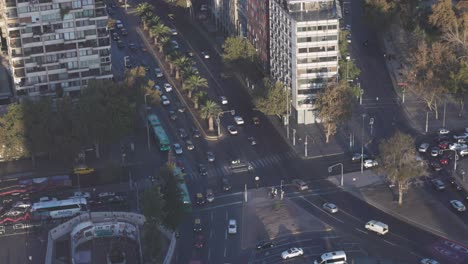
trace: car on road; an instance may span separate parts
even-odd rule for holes
[[[215,156],[214,152],[209,151],[207,152],[206,153],[206,154],[208,162],[214,162],[215,160]]]
[[[205,165],[200,163],[199,165],[198,163],[198,167],[199,173],[200,175],[205,176],[207,175],[207,171]]]
[[[122,28],[121,31],[120,30],[122,36],[127,36],[128,35],[128,31],[124,28]]]
[[[194,55],[195,55],[193,51],[189,50],[191,51],[187,51],[187,53],[186,53],[188,57],[194,57]]]
[[[228,132],[232,135],[237,135],[238,133],[237,128],[233,125],[228,125],[227,128]]]
[[[368,160],[364,160],[364,162],[363,166],[366,168],[371,168],[377,166],[378,166],[378,162],[376,160],[366,159]]]
[[[179,45],[177,41],[176,40],[172,40],[171,39],[170,44],[173,49],[179,49]]]
[[[236,234],[237,232],[237,223],[235,219],[230,219],[228,222],[228,234]]]
[[[166,106],[170,105],[170,101],[166,95],[161,95],[161,101],[164,106]]]
[[[338,208],[335,204],[327,202],[323,204],[322,208],[330,213],[336,213],[338,212]]]
[[[351,35],[352,34],[350,34],[346,35],[346,37],[347,43],[351,43],[352,42]]]
[[[176,167],[181,168],[179,169],[183,172],[185,171],[185,167],[184,163],[181,159],[177,159],[176,162]]]
[[[261,242],[256,245],[256,250],[262,250],[272,248],[275,246],[273,242],[269,241],[265,242]]]
[[[294,179],[292,182],[293,185],[300,191],[308,190],[309,188],[306,182],[300,179]]]
[[[155,73],[157,78],[161,78],[164,77],[164,76],[163,72],[161,68],[157,67],[156,69],[155,67]]]
[[[155,84],[153,87],[153,89],[159,91],[157,92],[162,93],[162,90],[160,85],[159,84]]]
[[[464,212],[466,209],[465,205],[460,201],[458,200],[451,200],[450,203],[453,208],[459,212]]]
[[[424,258],[420,260],[420,264],[441,264],[437,261],[432,259]]]
[[[434,138],[434,142],[438,143],[444,141],[450,141],[450,138],[446,135],[439,135]]]
[[[177,155],[179,155],[183,154],[183,150],[180,144],[179,143],[175,143],[174,145],[173,143],[174,150]]]
[[[432,147],[431,150],[430,155],[433,157],[437,157],[439,155],[440,149],[437,147]]]
[[[226,177],[222,177],[221,184],[222,182],[222,187],[223,191],[230,191],[231,189],[231,187],[229,179]]]
[[[201,54],[204,59],[209,59],[210,58],[210,54],[208,52],[204,51],[202,51]]]
[[[200,193],[200,192],[196,194],[196,203],[197,205],[201,205],[205,204],[205,199],[202,193]]]
[[[243,125],[244,123],[244,121],[242,117],[240,116],[234,116],[234,120],[237,125]]]
[[[437,131],[438,134],[441,135],[446,135],[450,133],[450,130],[449,130],[445,128],[439,128]]]
[[[220,96],[220,101],[222,105],[227,105],[228,103],[227,97],[223,96]]]
[[[453,188],[457,191],[462,191],[463,189],[456,181],[454,178],[451,178],[450,181],[450,183],[452,187]]]
[[[260,119],[258,117],[254,116],[253,118],[252,116],[252,121],[254,125],[259,125],[260,123]]]
[[[118,29],[122,29],[124,27],[122,21],[121,20],[117,20],[115,21],[115,25]]]
[[[176,112],[172,110],[169,110],[169,115],[170,119],[174,121],[177,120],[178,117]]]
[[[95,170],[94,168],[88,167],[88,166],[84,164],[82,164],[75,166],[73,169],[73,173],[79,175],[84,175],[93,173]]]
[[[204,244],[204,239],[203,235],[197,235],[195,239],[195,243],[194,244],[195,248],[199,249],[203,248]]]
[[[360,161],[361,159],[361,153],[354,153],[351,160],[354,162]],[[362,157],[364,160],[368,158],[368,156],[365,152],[362,156]]]
[[[442,170],[442,169],[441,165],[437,162],[435,161],[431,161],[429,165],[434,171],[438,171]]]
[[[300,256],[304,255],[303,249],[301,248],[294,247],[282,252],[281,255],[282,259],[284,259],[284,260]]]
[[[200,132],[197,128],[193,127],[191,128],[192,134],[192,136],[195,138],[199,138],[201,137],[201,133]]]
[[[119,35],[115,32],[113,33],[112,34],[112,39],[115,41],[121,40],[120,39]]]
[[[202,231],[202,227],[201,220],[200,218],[195,218],[194,221],[194,226],[193,228],[194,232],[200,232]]]
[[[173,27],[171,27],[170,30],[171,35],[175,36],[178,35],[177,29]]]
[[[186,143],[187,150],[188,150],[190,151],[195,149],[195,147],[192,141],[191,140],[187,140]]]
[[[345,27],[345,30],[350,31],[351,31],[351,25],[347,24]]]
[[[418,151],[422,153],[426,153],[429,148],[430,144],[429,146],[429,143],[422,143],[418,149]]]
[[[183,139],[184,139],[188,138],[188,134],[186,132],[184,128],[179,128],[178,131],[179,137]]]
[[[125,56],[124,59],[124,66],[128,69],[132,68],[133,66],[132,64],[129,56]]]
[[[120,41],[117,41],[117,47],[120,48],[124,48],[125,46],[124,42],[122,40],[118,40]]]
[[[440,191],[445,190],[445,185],[441,180],[437,179],[433,180],[432,179],[432,183],[435,188]]]
[[[91,197],[90,193],[88,192],[84,192],[76,191],[78,192],[74,192],[72,196],[69,198],[81,198],[90,199]]]
[[[202,4],[200,8],[200,12],[201,11],[203,12],[208,11],[208,6],[206,4]]]
[[[388,225],[383,223],[379,221],[373,220],[369,220],[365,225],[365,229],[368,230],[375,232],[380,235],[385,235],[387,232],[388,234],[389,229]]]
[[[135,44],[131,42],[132,43],[128,43],[130,44],[128,45],[130,50],[133,51],[137,51],[138,49],[139,48],[135,45],[137,44]]]
[[[207,189],[206,192],[206,200],[211,203],[212,202],[214,201],[214,195],[212,189]]]
[[[254,137],[252,136],[250,137],[248,137],[248,142],[249,140],[250,145],[255,146],[257,143]]]
[[[164,88],[166,92],[171,92],[172,90],[172,85],[168,83],[164,83]]]

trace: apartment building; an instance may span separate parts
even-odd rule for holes
[[[66,95],[75,96],[79,94],[81,89],[85,87],[90,79],[112,79],[111,66],[111,45],[107,27],[108,17],[104,0],[0,0],[1,15],[0,26],[8,48],[8,55],[17,96],[37,96],[41,95],[58,96]]]
[[[213,19],[214,18],[216,26],[218,31],[224,32],[225,35],[229,35],[238,34],[239,29],[238,6],[238,0],[214,0],[211,4],[211,10]]]
[[[291,113],[294,121],[300,124],[308,124],[320,122],[316,115],[314,103],[318,91],[324,87],[328,81],[337,77],[339,52],[338,42],[340,13],[337,1],[333,0],[269,0],[270,73],[274,79],[283,83],[292,93]]]
[[[268,5],[269,0],[248,0],[245,7],[246,25],[246,35],[245,35],[255,48],[257,52],[260,64],[264,71],[268,72],[270,62],[269,45],[269,17],[268,13],[269,3]]]

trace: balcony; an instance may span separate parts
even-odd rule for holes
[[[7,7],[16,7],[17,5],[16,6],[16,1],[6,0],[8,1],[5,1],[6,8]]]
[[[25,76],[25,72],[24,68],[20,68],[22,69],[15,69],[14,72],[14,77],[17,78],[24,78]]]

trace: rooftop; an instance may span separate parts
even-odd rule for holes
[[[311,21],[331,19],[335,19],[339,18],[339,12],[337,12],[338,7],[336,0],[275,0],[279,3],[281,3],[283,8],[288,11],[292,18],[297,21]]]

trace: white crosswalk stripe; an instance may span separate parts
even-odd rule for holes
[[[271,158],[273,158],[274,162],[278,162],[282,159],[277,155],[275,155]]]
[[[230,172],[229,168],[225,166],[223,166],[221,173],[221,175],[228,175]]]

